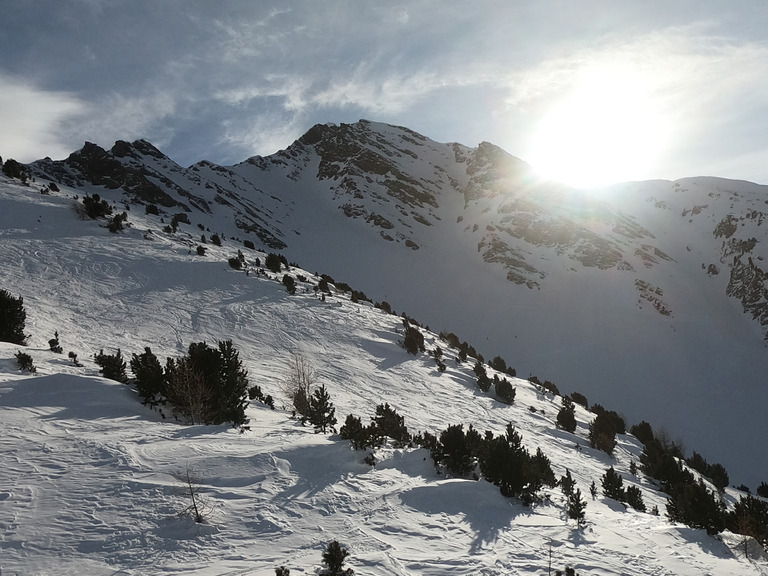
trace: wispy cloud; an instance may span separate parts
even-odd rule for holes
[[[86,109],[86,103],[69,92],[49,91],[43,90],[17,78],[0,74],[0,127],[0,151],[7,158],[12,157],[23,162],[35,160],[41,148],[41,143],[45,143],[45,148],[49,156],[64,156],[71,152],[71,144],[67,134],[62,131],[62,126],[70,119],[82,117]]]

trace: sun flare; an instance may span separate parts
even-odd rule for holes
[[[595,187],[617,182],[651,177],[648,172],[653,166],[665,137],[666,127],[661,115],[654,105],[644,84],[639,77],[613,70],[602,70],[583,75],[570,92],[554,103],[541,120],[532,138],[528,161],[542,176],[583,188]]]

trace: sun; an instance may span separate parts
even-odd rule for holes
[[[580,188],[598,187],[616,182],[649,178],[666,136],[667,126],[651,97],[649,89],[639,76],[618,70],[602,69],[583,74],[570,90],[546,111],[533,134],[527,159],[540,175]]]

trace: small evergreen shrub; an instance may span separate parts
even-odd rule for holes
[[[122,213],[115,215],[111,218],[108,219],[107,226],[110,232],[116,233],[124,229],[124,224],[127,220],[127,212],[122,212]]]
[[[559,483],[562,491],[565,496],[570,496],[573,492],[575,486],[575,482],[572,477],[570,471],[566,468],[566,475],[561,477]]]
[[[247,239],[243,241],[243,246],[252,250],[255,250],[255,245],[251,240],[247,240]]]
[[[768,484],[764,481],[762,481],[756,490],[757,495],[764,498],[768,498]]]
[[[202,246],[203,245],[198,245],[196,249],[196,251],[197,255],[201,256],[205,256],[206,252],[206,247]]]
[[[381,404],[376,407],[376,414],[373,420],[375,432],[377,437],[386,436],[392,439],[395,447],[404,447],[411,441],[411,437],[404,423],[404,418],[397,413],[395,409],[391,408],[388,403]]]
[[[309,405],[308,414],[302,420],[303,423],[307,421],[314,426],[316,432],[320,432],[325,433],[327,429],[336,425],[335,408],[324,385],[319,386],[321,387],[315,389],[309,400]]]
[[[498,376],[494,376],[494,387],[497,398],[502,402],[509,405],[513,404],[516,394],[516,389],[505,379],[499,379]]]
[[[280,255],[273,253],[269,253],[265,259],[265,267],[269,270],[274,273],[279,273],[282,267]]]
[[[237,270],[241,270],[242,268],[242,261],[237,257],[233,257],[228,259],[229,266],[234,269]]]
[[[414,355],[424,350],[424,338],[421,332],[416,328],[412,326],[408,326],[406,329],[403,344],[408,353]]]
[[[440,438],[431,451],[434,462],[442,464],[450,471],[457,476],[466,476],[474,471],[476,463],[476,458],[482,444],[482,436],[470,425],[469,429],[465,435],[461,424],[450,426],[440,434]]]
[[[238,352],[234,347],[231,340],[218,342],[218,347],[212,347],[203,342],[190,344],[187,355],[178,359],[169,358],[166,363],[163,395],[173,407],[175,413],[196,424],[222,424],[228,422],[242,429],[246,428],[247,420],[245,412],[248,402],[248,372],[244,368]]]
[[[159,216],[159,210],[156,204],[148,204],[145,209],[145,213],[148,215],[155,215]]]
[[[126,372],[126,364],[119,349],[115,355],[104,354],[103,348],[98,354],[94,355],[94,360],[100,367],[100,373],[106,378],[123,383],[128,383],[128,378]]]
[[[644,503],[642,492],[637,486],[631,485],[625,489],[625,495],[626,503],[634,509],[641,512],[646,512],[646,507]]]
[[[48,341],[50,350],[55,353],[59,354],[63,352],[63,349],[60,344],[59,340],[59,336],[57,331],[55,331],[54,337]]]
[[[85,195],[82,201],[85,212],[89,218],[93,219],[104,218],[112,215],[113,209],[106,200],[101,199],[100,194],[95,193],[91,196]]]
[[[595,419],[589,425],[589,435],[590,445],[611,455],[616,445],[616,431],[612,419],[604,412],[598,414]]]
[[[296,283],[293,277],[287,274],[283,276],[282,282],[289,294],[294,295],[296,292]]]
[[[572,433],[576,430],[577,424],[575,417],[575,406],[573,401],[566,396],[562,398],[562,407],[558,413],[556,419],[556,426]]]
[[[216,234],[214,233],[211,237],[211,241],[214,245],[219,246],[221,246],[221,239],[218,234]]]
[[[19,350],[15,355],[19,369],[25,371],[32,373],[36,373],[36,367],[34,366],[32,357],[28,354]]]
[[[371,437],[370,430],[362,424],[361,419],[349,413],[339,432],[341,439],[349,440],[355,450],[361,450],[371,445]]]

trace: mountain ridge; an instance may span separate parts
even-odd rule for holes
[[[722,462],[735,457],[727,446],[768,431],[753,408],[718,402],[725,381],[758,404],[767,399],[760,376],[768,366],[765,349],[766,293],[760,241],[765,186],[710,178],[641,182],[616,186],[598,196],[535,178],[528,165],[488,143],[473,149],[456,143],[439,144],[405,128],[363,121],[348,125],[317,125],[286,149],[268,157],[253,157],[228,168],[203,161],[183,169],[146,141],[119,142],[104,156],[104,168],[85,170],[87,159],[101,156],[94,144],[70,161],[39,161],[28,166],[36,177],[70,183],[118,202],[159,203],[162,217],[184,212],[192,223],[233,238],[248,234],[262,246],[284,252],[291,260],[308,263],[365,290],[441,330],[458,333],[489,356],[501,355],[522,374],[537,374],[610,405],[624,406],[630,420],[655,420],[696,444],[700,438]],[[680,415],[694,393],[702,398],[695,415]],[[755,480],[766,471],[743,470]],[[186,234],[195,242],[193,226]]]

